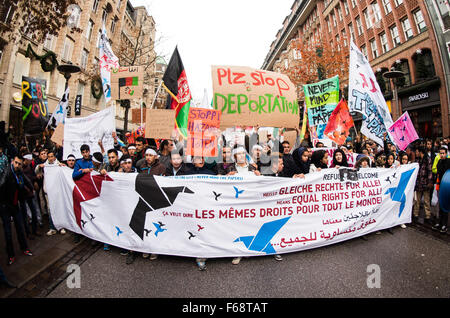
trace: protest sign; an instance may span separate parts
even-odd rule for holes
[[[76,95],[75,104],[75,111],[74,109],[75,116],[77,116],[81,115],[82,101],[82,95]]]
[[[392,138],[394,142],[400,150],[404,151],[408,146],[411,143],[419,138],[412,122],[408,113],[409,112],[405,112],[402,116],[401,115],[393,125],[389,127],[389,131]]]
[[[273,72],[254,69],[248,67],[232,66],[212,66],[212,78],[214,94],[213,103],[214,108],[222,111],[221,127],[224,128],[240,125],[257,126],[267,126],[293,128],[299,127],[299,111],[295,86],[286,75]]]
[[[283,141],[288,141],[291,148],[296,144],[297,136],[297,131],[295,130],[291,130],[289,131],[284,131],[283,135],[284,139]]]
[[[332,113],[329,119],[328,123],[324,132],[325,136],[334,141],[337,145],[342,145],[345,143],[346,139],[350,132],[350,128],[354,126],[353,119],[349,112],[347,103],[343,100],[341,100]]]
[[[111,98],[115,100],[138,99],[142,97],[143,90],[144,68],[141,66],[131,66],[127,67],[111,68]]]
[[[383,135],[393,123],[388,107],[379,86],[370,64],[352,40],[351,44],[350,57],[349,86],[349,108],[351,112],[360,112],[363,116],[361,130],[360,132],[380,145],[383,145]]]
[[[105,151],[114,148],[114,140],[111,134],[116,131],[115,120],[115,107],[110,107],[86,117],[76,118],[66,118],[64,128],[63,159],[66,160],[69,154],[73,154],[77,159],[82,157],[80,150],[81,145],[85,144],[89,145],[91,155],[95,152],[102,152],[98,143],[101,139],[105,150]]]
[[[106,177],[95,173],[87,174],[77,181],[72,180],[72,170],[67,167],[46,167],[44,182],[61,191],[48,191],[48,197],[53,221],[57,229],[64,228],[103,243],[138,252],[180,256],[213,258],[217,257],[260,256],[287,253],[321,247],[351,239],[376,231],[411,222],[414,188],[419,168],[418,164],[414,163],[391,169],[378,168],[362,169],[347,177],[350,182],[340,182],[341,176],[338,169],[327,169],[306,175],[305,179],[297,178],[276,178],[257,176],[220,176],[198,175],[167,177],[142,174],[129,174],[110,172]]]
[[[338,76],[336,76],[316,83],[304,85],[305,103],[307,110],[310,127],[316,127],[317,138],[324,139],[324,131],[330,117],[339,101],[339,80]]]
[[[147,109],[145,129],[145,138],[165,139],[169,139],[171,138],[175,123],[175,110],[171,109]]]
[[[24,133],[27,135],[40,134],[45,128],[49,120],[48,107],[48,103],[45,91],[46,89],[46,80],[33,78],[22,76],[22,104],[23,118],[22,116]]]
[[[56,128],[53,133],[51,139],[51,141],[57,144],[62,146],[63,145],[64,135],[64,124],[62,123],[60,123]]]
[[[189,112],[187,126],[188,137],[187,140],[186,154],[193,156],[213,157],[217,156],[218,147],[217,132],[219,132],[221,115],[221,111],[217,110],[201,108],[194,108],[190,107]]]
[[[141,109],[139,108],[135,109],[131,109],[132,119],[132,123],[137,124],[141,124]],[[146,113],[146,108],[143,108],[142,111],[142,123],[145,123],[146,121],[146,117],[147,111]]]

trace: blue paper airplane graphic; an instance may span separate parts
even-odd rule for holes
[[[243,190],[239,190],[237,187],[233,186],[233,187],[235,191],[235,198],[238,198],[240,194],[241,194],[245,191]]]
[[[115,226],[115,227],[117,231],[117,236],[118,236],[124,232],[117,226]]]
[[[286,223],[291,217],[287,217],[285,218],[265,223],[261,227],[255,236],[243,236],[238,238],[233,242],[243,242],[246,247],[251,251],[264,252],[267,254],[275,254],[276,252],[272,246],[270,241],[275,235]]]
[[[391,188],[388,189],[385,194],[390,194],[390,197],[392,201],[396,201],[401,203],[400,206],[399,213],[398,217],[400,217],[403,211],[405,204],[406,197],[405,192],[405,190],[413,173],[415,169],[411,169],[401,174],[401,177],[397,187]]]
[[[162,228],[163,224],[161,223],[157,223],[153,222],[153,224],[156,228],[157,229],[155,233],[154,232],[155,236],[158,236],[158,233],[162,232],[167,230],[168,229],[164,229]]]

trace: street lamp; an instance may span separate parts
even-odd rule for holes
[[[62,64],[57,66],[57,70],[63,75],[66,80],[65,87],[65,91],[67,90],[70,78],[72,73],[77,73],[81,71],[80,67],[76,66],[69,62],[68,64]],[[69,107],[68,113],[70,114],[70,109]]]
[[[401,112],[400,112],[399,108],[398,95],[397,87],[394,80],[400,78],[404,77],[405,74],[403,72],[399,71],[396,70],[392,68],[391,71],[390,71],[383,73],[383,77],[384,77],[387,79],[392,79],[393,89],[393,98],[396,102],[396,111],[398,115],[397,117],[399,117]]]

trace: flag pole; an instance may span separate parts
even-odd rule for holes
[[[179,104],[179,100],[177,98],[166,86],[163,81],[161,83],[162,85],[172,98],[177,101],[178,105]]]
[[[160,83],[157,91],[153,100],[151,107],[151,109],[153,109],[155,101],[156,101],[157,97],[159,94],[161,87],[163,84],[162,80],[161,83]]]

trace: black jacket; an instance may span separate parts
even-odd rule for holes
[[[33,186],[29,180],[24,175],[22,171],[18,172],[14,174],[12,170],[12,165],[9,165],[5,171],[0,177],[0,203],[7,205],[9,207],[17,207],[19,201],[27,198],[27,193],[29,190],[33,191]]]
[[[179,176],[183,175],[187,175],[191,174],[191,169],[184,163],[182,163],[176,175]],[[167,176],[174,176],[173,168],[172,164],[169,164],[169,168],[168,166],[164,175]]]

